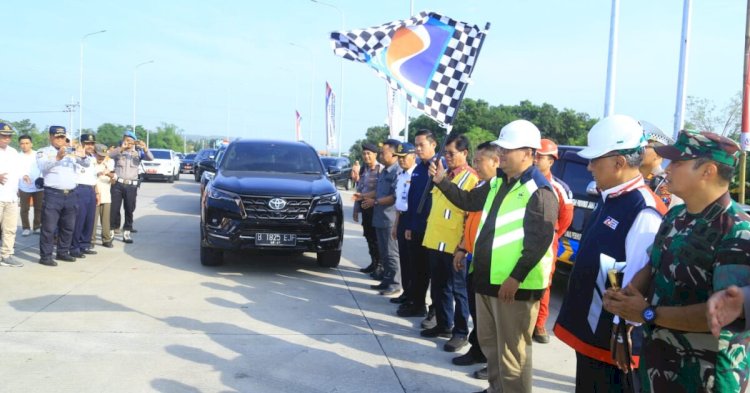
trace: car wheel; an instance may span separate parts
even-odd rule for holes
[[[195,171],[194,174],[195,182],[200,182],[200,173],[197,171]]]
[[[338,266],[340,262],[341,254],[341,250],[328,250],[330,251],[317,252],[317,261],[319,266],[323,267],[334,268]]]
[[[180,172],[178,171],[175,173],[174,180],[179,180],[180,178]]]
[[[347,179],[345,185],[345,190],[349,191],[352,187],[352,181],[351,179]]]
[[[174,176],[171,176],[167,177],[167,182],[170,183],[174,183]]]
[[[207,247],[200,246],[200,258],[202,266],[219,266],[223,264],[223,251]]]

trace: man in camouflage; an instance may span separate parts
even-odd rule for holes
[[[723,327],[718,338],[711,335],[706,318],[707,302],[712,294],[733,285],[746,285],[750,280],[750,217],[730,198],[728,189],[738,158],[739,147],[730,139],[708,132],[697,133],[682,131],[675,144],[655,148],[658,154],[672,161],[666,170],[669,191],[684,199],[685,204],[673,207],[665,217],[651,249],[650,263],[641,270],[626,288],[620,291],[608,290],[604,298],[605,309],[631,321],[643,321],[645,340],[641,351],[640,378],[644,392],[742,392],[747,388],[750,365],[746,354],[750,346],[750,332],[743,331],[744,325]],[[647,301],[641,293],[649,294]]]

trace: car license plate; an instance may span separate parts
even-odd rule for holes
[[[255,244],[262,246],[296,246],[296,234],[264,233],[257,233],[255,237]]]
[[[149,174],[153,174],[157,173],[156,169],[148,169],[146,172]]]

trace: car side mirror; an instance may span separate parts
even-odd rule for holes
[[[595,181],[591,181],[587,186],[586,191],[587,194],[592,196],[596,196],[600,195],[600,193],[598,189]]]
[[[199,167],[205,171],[212,172],[216,173],[216,162],[213,160],[204,160],[199,163]]]
[[[341,174],[341,169],[335,166],[329,166],[328,169],[328,174],[331,175]]]

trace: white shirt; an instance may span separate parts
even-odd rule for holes
[[[412,173],[416,167],[416,164],[409,169],[405,171],[402,169],[397,177],[397,182],[396,186],[395,193],[396,198],[395,205],[396,210],[400,212],[404,212],[408,210],[408,195],[410,187]]]
[[[72,154],[65,155],[61,160],[57,160],[58,149],[53,146],[48,146],[37,151],[37,164],[44,178],[44,186],[61,190],[71,190],[75,188],[76,184],[76,165],[88,166],[89,162]]]
[[[84,165],[76,164],[76,184],[93,186],[97,184],[97,170],[96,166],[97,162],[96,158],[92,156],[87,156],[84,160],[88,161],[88,165]]]
[[[19,159],[17,151],[12,146],[8,146],[4,149],[0,149],[0,174],[4,173],[6,179],[4,184],[0,186],[0,202],[18,202],[18,181],[20,172],[19,169]]]
[[[662,222],[663,217],[653,209],[643,209],[636,217],[625,239],[625,251],[627,263],[623,271],[623,277],[622,288],[626,287],[637,273],[649,262],[650,258],[648,251],[653,243],[656,234]],[[641,175],[639,179],[634,182],[633,180],[601,192],[603,203],[605,203],[609,195],[616,194],[628,190],[639,187],[645,184]],[[614,316],[613,324],[619,323],[619,316]],[[651,199],[651,193],[643,196]],[[631,324],[638,325],[638,323],[627,321]]]
[[[19,189],[24,192],[31,193],[42,191],[38,188],[35,186],[35,180],[40,177],[40,172],[37,164],[35,151],[32,150],[27,153],[22,152],[18,152],[19,168]],[[28,175],[31,183],[26,183],[23,178]]]
[[[110,178],[103,174],[115,171],[114,170],[114,161],[108,157],[100,164],[98,163],[95,165],[98,176],[96,185],[96,189],[100,196],[99,200],[100,204],[107,204],[111,203],[111,187]]]

